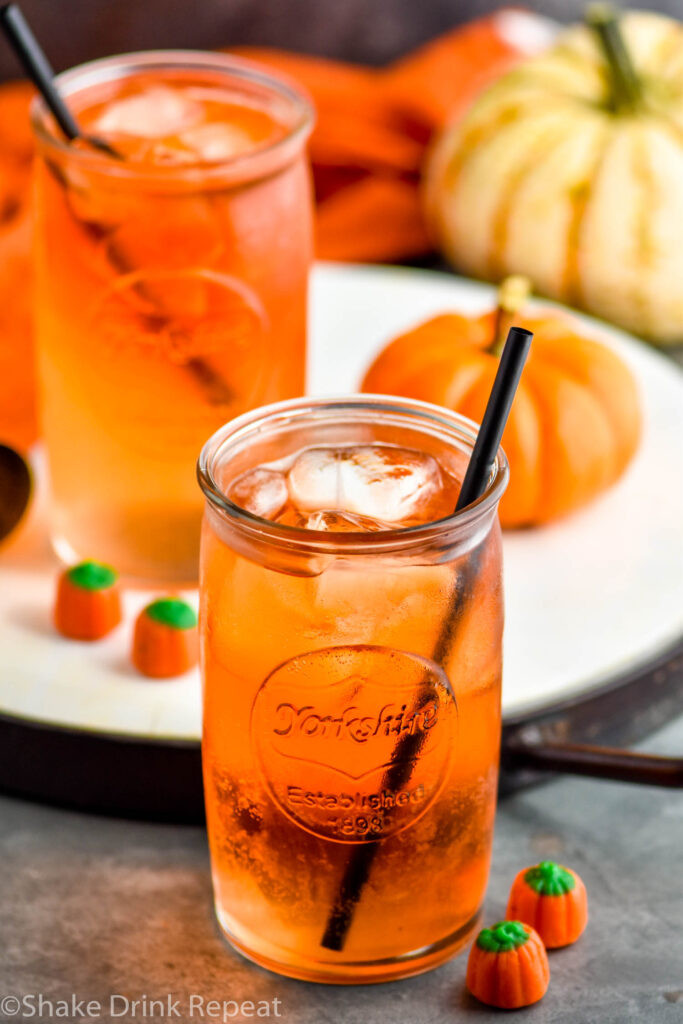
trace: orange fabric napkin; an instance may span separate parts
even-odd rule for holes
[[[235,51],[294,78],[311,95],[317,111],[317,121],[310,144],[317,204],[316,251],[319,258],[346,261],[396,262],[428,253],[432,247],[423,221],[419,195],[420,172],[429,143],[435,133],[462,110],[480,90],[520,58],[521,50],[503,36],[500,12],[453,30],[384,68],[377,69],[263,48],[243,47]]]
[[[24,83],[9,83],[0,87],[0,441],[21,449],[28,447],[37,436],[31,315],[31,245],[30,170],[33,148],[28,116],[28,106],[34,89]]]

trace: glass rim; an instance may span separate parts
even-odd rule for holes
[[[315,119],[315,108],[304,90],[284,73],[271,72],[270,68],[245,58],[219,52],[188,49],[164,50],[147,50],[103,57],[77,65],[55,76],[55,85],[65,99],[83,89],[105,82],[126,78],[137,71],[180,68],[226,73],[237,80],[260,86],[290,103],[298,115],[284,136],[253,151],[239,154],[226,159],[177,164],[140,165],[133,161],[117,160],[96,149],[76,148],[71,141],[53,133],[48,126],[49,110],[39,93],[31,100],[30,111],[31,127],[38,141],[49,149],[83,165],[120,177],[145,177],[180,178],[199,174],[203,176],[246,167],[252,162],[257,163],[284,148],[306,140],[312,129]]]
[[[455,541],[466,536],[500,501],[509,479],[508,461],[503,449],[499,447],[487,486],[482,495],[464,509],[432,522],[370,533],[366,531],[322,532],[270,521],[247,511],[231,501],[220,487],[215,477],[217,462],[227,446],[253,433],[262,435],[269,424],[294,422],[296,417],[322,409],[332,412],[357,409],[377,413],[378,408],[389,414],[413,416],[418,423],[422,420],[465,444],[471,453],[480,426],[472,420],[447,408],[418,400],[385,395],[364,393],[321,397],[306,396],[270,404],[245,413],[222,426],[204,443],[197,462],[197,479],[209,505],[252,537],[277,546],[285,546],[312,553],[364,554],[408,549],[447,536]]]

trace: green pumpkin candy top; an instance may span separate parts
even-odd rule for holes
[[[178,598],[167,597],[155,600],[145,608],[145,614],[153,620],[172,629],[185,630],[194,628],[197,624],[197,615],[190,605]]]
[[[86,560],[74,566],[67,571],[67,579],[76,586],[83,589],[93,591],[103,590],[112,587],[116,582],[118,574],[110,567],[92,560]]]
[[[544,861],[526,871],[524,878],[526,884],[541,896],[555,896],[564,895],[575,888],[575,879],[567,869],[552,861]]]
[[[501,921],[489,928],[483,929],[479,934],[476,941],[477,946],[484,951],[496,953],[503,953],[516,949],[528,941],[529,934],[524,925],[518,921]]]

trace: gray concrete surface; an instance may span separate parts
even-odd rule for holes
[[[254,1001],[254,1016],[232,1016],[229,1020],[256,1019],[268,1000],[270,1017],[286,1024],[441,1024],[450,1020],[486,1023],[503,1017],[477,1004],[463,990],[465,959],[462,956],[436,971],[411,980],[367,988],[314,986],[278,978],[244,961],[224,945],[213,922],[205,836],[201,828],[163,826],[86,816],[0,797],[0,1020],[214,1020],[201,1012],[199,1000]],[[574,947],[551,954],[551,988],[542,1003],[528,1011],[533,1024],[671,1024],[683,1020],[683,797],[680,792],[565,778],[507,799],[499,806],[493,873],[486,903],[487,922],[502,916],[510,879],[521,866],[542,858],[557,858],[577,869],[587,882],[592,920],[583,938]],[[662,753],[675,753],[683,747],[683,717],[645,745]],[[58,1000],[96,1000],[88,1017],[88,1007],[65,1010]],[[162,1017],[162,1005],[150,1008],[149,999],[175,1000],[175,1011]],[[136,1008],[130,1002],[146,997],[149,1003]],[[38,997],[53,1001],[39,1010]]]

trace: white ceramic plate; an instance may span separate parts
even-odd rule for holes
[[[585,510],[551,527],[505,535],[506,609],[504,711],[509,716],[585,692],[647,662],[677,639],[683,628],[683,379],[672,361],[616,329],[581,318],[631,366],[640,384],[645,417],[645,435],[635,460],[619,484]],[[197,672],[167,683],[142,680],[128,665],[127,629],[93,646],[56,639],[48,619],[57,564],[48,547],[39,499],[26,525],[0,555],[0,713],[101,731],[153,737],[196,738],[200,733],[200,687]],[[334,394],[354,390],[372,357],[390,337],[432,315],[449,309],[475,313],[492,305],[492,288],[444,274],[408,269],[320,265],[313,276],[309,383],[312,394]],[[126,595],[129,618],[148,600],[148,594]]]

